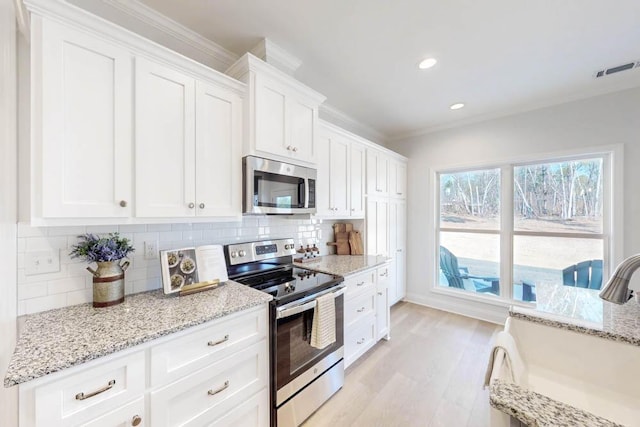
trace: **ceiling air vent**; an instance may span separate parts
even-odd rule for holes
[[[598,78],[628,70],[635,68],[640,67],[640,60],[632,62],[617,66],[598,71],[595,74],[595,78]]]

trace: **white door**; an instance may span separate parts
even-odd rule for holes
[[[287,106],[288,111],[285,120],[289,120],[288,126],[291,134],[287,136],[287,148],[292,158],[302,161],[311,163],[315,163],[316,159],[315,146],[315,138],[316,110],[312,104],[290,97]]]
[[[196,158],[195,162],[196,182],[196,212],[198,216],[241,216],[241,185],[242,181],[241,172],[242,116],[242,99],[236,94],[226,89],[202,82],[196,82]]]
[[[348,169],[349,161],[349,143],[345,139],[338,137],[333,137],[330,142],[330,182],[331,206],[335,215],[343,218],[349,216],[349,208],[348,185],[349,173]]]
[[[255,132],[255,149],[264,152],[282,156],[286,156],[291,150],[287,150],[286,129],[287,124],[286,119],[286,105],[287,101],[286,90],[284,86],[260,75],[255,75],[256,87],[255,119],[256,123]]]
[[[36,110],[33,115],[35,150],[41,149],[41,162],[34,164],[35,176],[41,171],[41,179],[36,185],[42,187],[42,216],[46,218],[67,217],[130,217],[132,184],[131,175],[131,115],[132,107],[131,84],[131,56],[127,51],[92,36],[44,19],[34,18],[33,26],[42,25],[41,38],[34,38],[32,47],[33,65],[33,82],[42,82],[33,86],[32,101]]]
[[[364,217],[364,200],[365,168],[365,147],[355,142],[351,142],[350,147],[350,212],[351,216],[360,217]]]
[[[136,217],[182,217],[195,215],[196,200],[195,195],[195,83],[194,79],[168,67],[142,59],[136,59],[136,112],[135,119],[136,129],[135,148],[136,157]]]

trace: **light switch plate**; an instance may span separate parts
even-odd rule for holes
[[[30,252],[25,254],[25,275],[34,275],[58,272],[60,269],[60,264],[59,251],[53,251]]]

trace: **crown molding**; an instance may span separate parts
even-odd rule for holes
[[[388,137],[384,134],[369,126],[360,122],[338,109],[326,103],[320,105],[319,114],[322,119],[330,123],[337,125],[365,138],[370,140],[379,145],[385,146],[388,141]]]
[[[136,0],[102,0],[102,2],[111,7],[161,31],[182,42],[206,54],[222,64],[224,69],[236,62],[239,56],[181,24],[160,13]]]
[[[257,57],[291,75],[293,75],[303,62],[300,59],[291,54],[267,38],[263,38],[257,45],[250,50],[250,52]]]

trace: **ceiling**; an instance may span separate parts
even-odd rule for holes
[[[501,0],[348,0],[299,1],[295,0],[140,0],[145,4],[240,56],[266,37],[302,61],[302,65],[295,74],[297,79],[327,96],[327,104],[375,130],[388,140],[463,123],[491,118],[628,88],[640,86],[640,68],[595,80],[593,74],[597,70],[640,59],[640,0],[549,0],[527,1]],[[418,61],[431,56],[438,59],[436,66],[428,70],[417,69]],[[451,112],[449,105],[464,101],[466,108]]]

